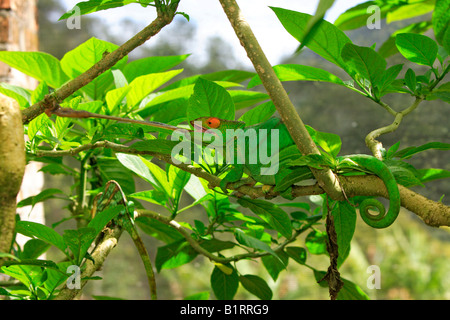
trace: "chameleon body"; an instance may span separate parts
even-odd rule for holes
[[[222,179],[221,188],[225,191],[228,183],[240,181],[245,171],[254,181],[267,185],[276,185],[275,190],[282,194],[290,186],[279,187],[279,181],[289,175],[294,175],[295,180],[300,181],[314,178],[311,172],[306,165],[293,170],[283,165],[287,160],[300,155],[287,129],[280,119],[274,118],[253,126],[246,127],[243,121],[226,120],[214,117],[202,117],[190,122],[196,131],[205,132],[212,129],[217,130],[226,138],[227,129],[240,130],[244,136],[252,129],[256,134],[257,147],[264,143],[267,149],[265,155],[271,155],[272,165],[279,169],[275,174],[262,174],[261,168],[265,167],[259,162],[252,163],[246,160],[257,151],[254,147],[237,148],[233,158],[234,168]],[[375,199],[365,199],[360,205],[360,215],[367,224],[375,228],[385,228],[391,225],[397,218],[400,208],[400,196],[396,180],[387,166],[381,161],[373,156],[357,154],[337,158],[338,163],[352,162],[351,168],[358,168],[363,171],[368,171],[378,176],[385,184],[389,197],[389,209],[386,213],[381,202]],[[173,131],[180,128],[162,123],[136,120],[102,115],[79,110],[72,110],[58,106],[45,112],[49,115],[54,114],[61,117],[86,118],[98,118],[136,123]],[[272,147],[272,129],[278,133],[278,144],[276,150]],[[369,209],[375,207],[380,212],[376,215],[369,214]],[[261,136],[262,129],[266,129],[267,135]],[[240,164],[238,159],[243,160]]]
[[[234,167],[230,173],[222,179],[221,189],[226,189],[226,185],[231,182],[236,182],[240,180],[245,172],[257,182],[268,185],[277,185],[279,178],[296,172],[283,165],[283,160],[288,160],[294,154],[289,152],[287,158],[283,156],[283,151],[289,148],[296,148],[296,147],[287,129],[280,119],[276,118],[272,118],[264,122],[254,126],[245,127],[245,123],[239,121],[225,120],[212,117],[204,117],[196,120],[197,125],[195,126],[193,121],[194,128],[199,129],[204,132],[211,129],[219,130],[225,138],[227,129],[241,129],[245,132],[249,129],[255,129],[257,133],[262,129],[267,129],[267,146],[271,147],[271,129],[278,129],[279,141],[279,169],[278,173],[271,175],[261,175],[261,164],[253,164],[246,162],[240,164],[235,162]],[[369,225],[375,228],[385,228],[391,225],[396,219],[399,213],[400,207],[400,196],[397,184],[395,179],[388,167],[380,160],[372,156],[360,154],[338,157],[337,162],[342,163],[345,168],[345,163],[350,163],[352,168],[363,171],[367,171],[376,175],[384,182],[389,195],[389,209],[386,213],[384,207],[381,202],[375,199],[365,199],[360,204],[360,214],[363,220]],[[298,180],[303,180],[313,178],[312,172],[305,167],[300,169],[297,174],[304,175]],[[258,152],[253,148],[246,147],[244,151],[240,150],[241,154],[245,154],[245,160],[253,152]],[[376,207],[378,214],[374,215],[369,212],[369,209]],[[201,127],[197,124],[201,121]],[[297,156],[301,156],[298,152]]]

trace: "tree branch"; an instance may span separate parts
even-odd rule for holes
[[[246,52],[269,95],[295,143],[300,152],[305,155],[310,154],[321,154],[313,141],[284,88],[275,73],[270,63],[266,57],[250,27],[243,16],[238,5],[235,0],[219,0],[235,32]],[[336,178],[331,170],[317,170],[311,167],[311,169],[319,184],[327,193],[332,199],[341,200],[345,199]]]
[[[120,60],[127,55],[133,50],[144,43],[159,32],[162,28],[171,23],[175,15],[177,7],[177,2],[174,7],[167,7],[163,10],[157,6],[157,17],[153,22],[138,33],[133,37],[111,53],[105,54],[101,60],[78,77],[65,84],[50,95],[48,95],[42,100],[26,109],[22,110],[22,123],[26,124],[41,114],[47,109],[52,109],[58,104],[78,90],[86,85],[103,73],[111,68]]]
[[[221,179],[204,171],[200,168],[192,165],[181,163],[175,165],[170,156],[153,152],[138,150],[122,145],[113,143],[108,141],[99,141],[93,144],[87,144],[73,149],[57,151],[46,151],[42,150],[35,152],[38,157],[47,157],[72,156],[78,153],[89,149],[102,148],[109,148],[117,152],[132,154],[141,154],[150,155],[160,160],[175,166],[209,182],[209,188],[220,187]],[[426,198],[419,194],[405,187],[399,185],[399,189],[401,198],[401,205],[422,218],[425,223],[433,227],[446,226],[450,226],[450,207],[444,205]],[[348,197],[361,196],[380,196],[389,199],[388,193],[382,180],[374,175],[365,175],[363,176],[339,176],[340,184],[345,193]],[[273,198],[281,195],[272,189],[267,191],[257,186],[240,185],[240,182],[227,184],[227,188],[252,198]],[[292,191],[292,197],[322,194],[326,191],[317,184],[305,186],[293,186]]]
[[[16,210],[16,199],[21,186],[25,168],[26,161],[25,160],[23,132],[23,126],[21,125],[19,105],[12,99],[0,94],[0,169],[0,252],[9,253],[14,234]]]
[[[110,253],[112,249],[116,246],[120,237],[122,233],[122,229],[119,227],[115,227],[115,228],[105,233],[103,238],[93,251],[91,255],[95,263],[90,260],[86,260],[86,267],[81,274],[81,279],[91,277],[96,271],[100,269],[107,257]],[[55,300],[71,300],[75,299],[87,282],[89,280],[82,280],[79,290],[75,288],[71,289],[67,288],[68,287],[63,288],[55,298]]]
[[[233,256],[227,257],[216,256],[202,247],[200,243],[195,240],[190,234],[186,228],[184,228],[176,221],[164,216],[150,210],[142,209],[136,209],[137,217],[147,217],[156,220],[165,224],[171,227],[180,233],[186,240],[196,252],[203,255],[209,259],[209,260],[224,264],[241,260],[248,259],[258,258],[271,254],[267,252],[255,252],[242,254],[238,254]],[[298,236],[306,230],[311,227],[314,222],[312,222],[295,231],[294,235],[289,239],[287,239],[272,250],[277,253],[290,243],[294,241]]]
[[[423,98],[417,97],[412,105],[404,110],[395,114],[394,121],[390,125],[374,130],[367,135],[365,139],[366,144],[371,151],[373,155],[379,159],[382,159],[382,143],[376,140],[381,135],[395,131],[399,126],[404,116],[405,116],[417,108],[419,104],[423,101]]]

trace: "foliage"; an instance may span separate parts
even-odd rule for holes
[[[153,263],[157,272],[185,266],[201,255],[208,257],[214,265],[210,278],[211,289],[217,299],[233,299],[240,286],[259,299],[270,299],[274,296],[270,285],[262,276],[240,271],[237,261],[260,260],[273,282],[292,263],[313,271],[313,276],[323,287],[325,272],[309,261],[312,255],[331,255],[328,249],[329,235],[324,230],[326,216],[331,215],[334,221],[338,250],[337,267],[341,267],[349,255],[356,226],[356,205],[362,201],[360,196],[337,202],[325,195],[313,196],[306,202],[286,201],[280,202],[241,196],[236,202],[233,195],[225,194],[216,186],[210,189],[208,177],[222,178],[229,168],[224,164],[192,163],[192,167],[177,166],[167,160],[176,142],[167,139],[168,131],[134,123],[122,123],[105,119],[73,119],[42,114],[24,126],[29,139],[26,145],[27,160],[43,162],[43,172],[72,178],[74,183],[69,194],[54,188],[47,188],[37,195],[23,200],[18,206],[32,205],[51,199],[61,199],[65,202],[64,215],[57,225],[76,220],[76,229],[65,229],[62,235],[50,227],[27,221],[17,221],[16,232],[31,237],[23,248],[13,247],[13,251],[2,255],[11,259],[3,264],[1,271],[19,281],[18,287],[0,288],[0,294],[15,299],[53,299],[59,294],[70,276],[67,267],[75,265],[84,270],[94,261],[93,250],[101,241],[105,230],[124,226],[124,211],[131,215],[133,205],[139,215],[130,222],[159,242]],[[389,94],[414,97],[417,102],[438,99],[449,103],[449,84],[442,81],[449,70],[449,30],[448,1],[438,1],[435,5],[428,1],[403,2],[393,1],[369,1],[350,9],[339,17],[334,25],[321,18],[332,2],[323,1],[317,16],[275,7],[270,8],[288,33],[316,54],[342,69],[347,76],[341,77],[321,68],[297,64],[285,64],[273,67],[280,81],[306,81],[329,82],[357,93],[376,103],[393,116],[405,116],[416,108],[416,104],[397,112],[382,100]],[[234,120],[238,110],[243,114],[240,119],[251,125],[266,121],[277,111],[268,94],[250,89],[262,84],[258,73],[230,70],[182,78],[183,69],[176,69],[189,55],[150,57],[129,61],[126,55],[111,68],[66,98],[61,106],[76,110],[140,120],[146,119],[187,128],[183,123],[205,115]],[[0,52],[0,60],[38,80],[40,84],[34,91],[0,83],[0,92],[17,100],[24,111],[101,61],[105,53],[117,50],[117,45],[93,37],[58,59],[44,52]],[[408,32],[399,31],[379,49],[357,45],[342,31],[363,26],[367,20],[367,7],[374,4],[380,7],[382,17],[392,21],[406,19],[434,10],[431,21],[425,20],[428,29],[433,28],[436,40],[422,34],[427,28],[408,28]],[[346,176],[356,175],[354,167],[337,168],[336,159],[342,144],[340,136],[308,128],[322,155],[290,159],[299,152],[290,148],[283,154],[297,170],[276,182],[275,190],[280,191],[310,177],[301,169],[306,166],[320,169],[327,166]],[[384,160],[400,185],[410,187],[449,177],[449,171],[436,168],[415,168],[403,160],[430,149],[448,150],[450,145],[442,142],[432,142],[419,146],[400,149],[400,141],[386,150],[370,149],[382,153]],[[80,15],[135,3],[159,9],[174,6],[178,1],[102,1],[80,2]],[[343,278],[343,285],[337,299],[367,299],[368,295],[356,284]],[[117,202],[98,207],[97,198],[107,191],[107,181],[116,181],[121,192]],[[403,63],[388,67],[387,56],[379,52],[398,52],[416,67],[404,70]],[[58,248],[65,262],[37,259],[51,247]],[[196,207],[204,209],[202,218],[182,221],[182,213]],[[202,292],[188,298],[210,298]],[[195,168],[209,174],[202,176],[190,168]],[[137,189],[135,181],[144,186],[144,190]],[[101,147],[105,141],[111,142],[106,149]],[[99,279],[87,276],[83,281]],[[193,200],[186,205],[185,198]],[[70,17],[70,12],[60,18]]]

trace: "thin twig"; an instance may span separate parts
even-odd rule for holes
[[[376,139],[380,136],[394,131],[400,126],[400,125],[404,116],[405,116],[417,108],[419,104],[423,101],[423,98],[417,97],[412,105],[402,111],[395,114],[394,121],[390,125],[374,130],[367,135],[365,139],[366,144],[371,151],[373,155],[379,159],[382,159],[382,143]]]
[[[48,95],[42,100],[28,108],[22,110],[22,123],[26,124],[44,112],[48,108],[52,109],[59,103],[92,81],[97,77],[114,66],[116,63],[127,55],[133,50],[144,43],[152,37],[161,31],[161,29],[171,23],[176,12],[176,6],[173,8],[166,8],[166,10],[161,10],[157,7],[157,18],[150,24],[118,48],[112,52],[104,55],[102,59],[93,66],[79,76],[65,84],[50,95]]]

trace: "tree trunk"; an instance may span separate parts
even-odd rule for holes
[[[31,163],[25,168],[24,139],[20,108],[16,101],[1,94],[0,99],[0,224],[0,252],[6,252],[10,249],[15,223],[15,216],[16,212],[20,213],[24,220],[31,220],[43,223],[44,219],[43,206],[36,206],[33,210],[32,215],[29,216],[31,208],[16,208],[17,202],[29,196],[35,195],[40,192],[43,186],[43,174],[39,172],[40,166]],[[17,51],[38,51],[37,0],[0,0],[0,50]],[[0,61],[0,81],[34,90],[37,84],[35,80],[16,70],[12,69]],[[25,242],[24,236],[20,242]]]

